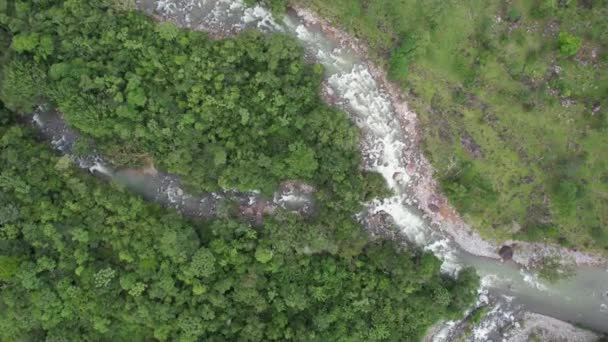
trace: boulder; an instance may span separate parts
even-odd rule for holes
[[[501,247],[498,253],[503,260],[504,261],[511,260],[513,256],[514,252],[512,246],[506,245],[505,245]]]

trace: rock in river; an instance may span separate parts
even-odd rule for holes
[[[511,260],[514,252],[512,246],[505,245],[500,248],[499,252],[498,252],[500,256],[504,261]]]

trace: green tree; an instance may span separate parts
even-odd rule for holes
[[[174,40],[178,36],[179,32],[179,30],[175,24],[169,21],[164,22],[160,23],[156,26],[156,31],[160,36],[161,38],[169,41]]]
[[[0,255],[0,282],[8,280],[15,274],[19,265],[18,259],[10,256]]]
[[[272,261],[273,254],[271,250],[264,248],[258,248],[257,250],[256,248],[255,256],[256,260],[260,262],[261,263],[268,263],[271,259]]]
[[[21,53],[26,52],[33,52],[40,43],[40,37],[38,33],[32,32],[30,33],[24,33],[16,34],[13,38],[12,42],[11,47],[14,51]]]
[[[392,51],[389,60],[389,70],[388,68],[389,75],[392,79],[403,83],[407,78],[409,64],[419,55],[423,53],[430,41],[429,31],[420,31],[418,32],[413,32],[405,34],[402,38],[400,43],[397,48]]]
[[[3,66],[2,78],[0,84],[0,96],[5,106],[12,111],[21,112],[30,112],[40,98],[44,84],[44,75],[42,70],[35,64],[30,62],[14,59]]]

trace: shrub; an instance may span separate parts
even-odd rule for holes
[[[552,14],[557,7],[557,3],[556,0],[537,0],[532,8],[530,12],[531,16],[538,19],[547,17]]]
[[[517,22],[520,20],[521,16],[521,14],[516,8],[512,7],[511,7],[508,12],[507,15],[507,20],[510,22]]]
[[[427,31],[423,33],[409,33],[404,36],[397,48],[392,51],[389,60],[389,77],[394,80],[399,82],[403,82],[406,80],[408,73],[408,68],[411,61],[418,55],[424,51],[430,39]]]
[[[572,211],[575,205],[575,204],[579,190],[577,184],[570,180],[565,179],[560,181],[554,186],[552,199],[556,209],[562,215],[569,215]]]
[[[564,56],[571,56],[576,54],[581,44],[581,39],[574,35],[567,32],[561,32],[558,36],[557,42],[560,53]]]

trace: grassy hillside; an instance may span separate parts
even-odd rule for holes
[[[308,0],[297,2],[306,4],[368,42],[377,61],[388,67],[392,78],[410,95],[410,103],[419,115],[424,133],[424,149],[436,168],[444,190],[466,219],[488,237],[499,239],[518,238],[532,240],[551,239],[564,245],[608,251],[608,157],[607,147],[608,67],[608,1],[551,1],[545,0],[489,1],[343,0]]]

